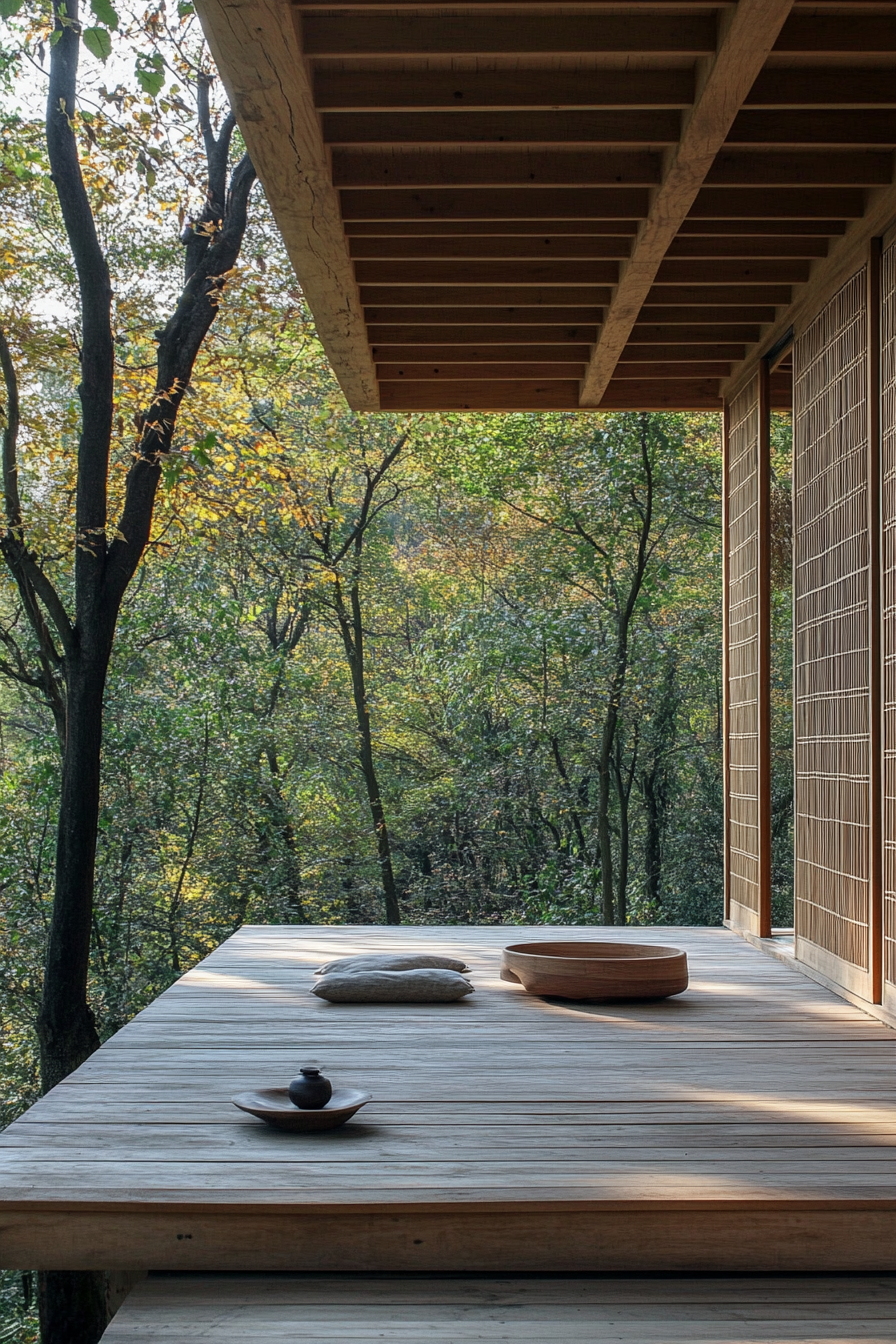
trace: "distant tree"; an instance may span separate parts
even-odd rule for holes
[[[53,0],[49,24],[41,12],[33,17],[32,34],[49,42],[45,138],[46,157],[76,278],[79,416],[71,428],[76,445],[71,508],[58,538],[71,560],[63,567],[47,554],[44,528],[20,490],[20,390],[13,350],[28,332],[0,332],[0,362],[6,392],[2,460],[6,528],[0,546],[32,634],[30,645],[5,628],[6,671],[43,696],[54,716],[62,753],[54,896],[38,1020],[43,1086],[49,1089],[80,1065],[100,1043],[87,992],[92,930],[105,688],[120,607],[150,539],[157,491],[195,363],[241,249],[255,172],[247,154],[229,166],[236,119],[227,112],[216,132],[209,97],[212,76],[207,67],[193,67],[197,114],[205,153],[206,199],[195,217],[185,224],[183,284],[167,319],[156,332],[155,381],[148,400],[124,405],[117,364],[109,249],[120,244],[102,235],[102,192],[91,169],[86,180],[81,161],[97,142],[96,119],[83,108],[78,74],[82,48],[104,60],[120,19],[109,0],[92,8],[104,21],[89,27],[80,17],[78,0]],[[92,1276],[50,1275],[41,1280],[41,1324],[45,1342],[91,1340],[104,1322],[104,1308]],[[152,98],[165,83],[164,58],[157,44],[137,54],[137,80]],[[135,430],[125,482],[119,491],[114,450],[125,416]],[[127,166],[114,166],[106,190],[135,170],[154,181],[157,157],[143,148]],[[150,284],[147,303],[156,305]]]

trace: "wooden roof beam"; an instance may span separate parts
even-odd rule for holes
[[[310,73],[299,45],[292,9],[276,0],[233,0],[225,5],[212,0],[198,0],[202,24],[245,141],[272,208],[298,279],[314,314],[318,335],[353,410],[374,410],[380,407],[375,368],[368,349],[363,311],[343,229],[338,195],[330,180],[328,156],[312,95]]]
[[[793,0],[741,0],[721,31],[718,52],[704,76],[702,87],[690,115],[686,117],[680,144],[670,155],[669,166],[661,186],[657,189],[647,218],[640,231],[629,262],[623,265],[620,281],[609,306],[580,391],[580,405],[599,406],[669,248],[679,228],[696,203],[707,176],[743,102],[753,86],[791,10]]]

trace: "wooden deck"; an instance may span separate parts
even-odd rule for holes
[[[593,1006],[540,1001],[497,979],[500,947],[527,935],[518,928],[257,928],[244,929],[163,995],[0,1137],[0,1264],[11,1267],[189,1270],[523,1271],[896,1269],[896,1036],[889,1028],[724,930],[663,930],[662,940],[687,947],[693,978],[688,994],[660,1004]],[[453,1006],[332,1006],[308,995],[313,967],[328,956],[398,947],[455,949],[473,966],[477,994]],[[318,1062],[335,1080],[368,1088],[376,1099],[345,1129],[313,1136],[276,1133],[230,1106],[230,1094],[252,1086],[282,1084],[305,1062]],[[656,942],[657,930],[629,930],[614,935]],[[536,933],[567,939],[568,928]]]
[[[431,1277],[263,1276],[157,1277],[138,1286],[108,1329],[102,1344],[186,1344],[214,1339],[215,1344],[311,1344],[418,1344],[423,1338],[435,1344],[480,1344],[484,1340],[536,1344],[682,1344],[780,1344],[788,1340],[804,1344],[852,1344],[861,1341],[891,1344],[896,1337],[896,1280],[890,1277],[658,1278],[429,1278]]]

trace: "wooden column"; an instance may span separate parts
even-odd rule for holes
[[[869,814],[869,965],[873,1002],[881,1003],[883,996],[883,778],[882,639],[882,541],[883,537],[881,419],[881,302],[882,237],[870,239],[867,274],[868,480],[869,612],[869,763],[870,785]]]
[[[729,679],[730,675],[729,641],[730,637],[730,618],[729,613],[730,589],[729,484],[730,442],[730,406],[726,399],[723,410],[722,455],[722,729],[723,795],[724,919],[729,921],[731,912],[730,849],[730,826],[731,820],[729,763],[730,699]]]
[[[758,830],[759,937],[771,937],[771,893],[772,871],[771,836],[771,628],[770,499],[770,363],[764,358],[760,365],[758,385],[758,422],[757,521],[758,542],[757,591],[757,796]]]

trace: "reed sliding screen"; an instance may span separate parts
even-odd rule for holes
[[[883,714],[883,960],[884,1004],[892,1010],[896,1009],[896,244],[896,240],[883,249],[881,281],[881,436],[882,458],[883,571],[882,594],[883,620],[882,636],[883,668],[882,704]]]
[[[730,404],[727,415],[726,480],[728,575],[726,600],[727,660],[727,724],[726,855],[727,917],[733,925],[759,934],[761,903],[759,773],[759,496],[760,406],[758,375]]]
[[[871,999],[870,923],[869,616],[867,277],[864,267],[833,297],[794,345],[794,713],[795,915],[797,956],[847,988]]]

